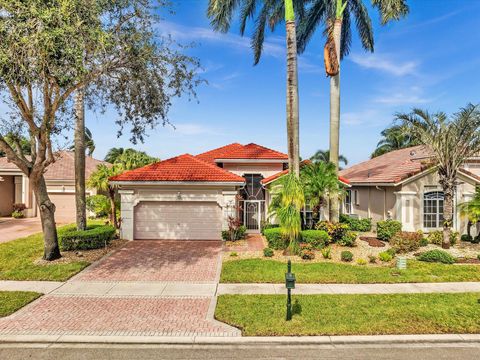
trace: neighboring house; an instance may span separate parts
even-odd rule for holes
[[[74,156],[73,152],[61,151],[55,154],[56,158],[55,162],[48,166],[44,175],[46,181],[47,189],[50,199],[56,206],[55,216],[57,220],[64,221],[70,221],[75,219],[75,185],[74,181],[75,177]],[[27,176],[20,171],[17,166],[9,162],[6,157],[0,157],[0,216],[10,216],[13,210],[13,204],[22,203],[26,205],[25,215],[28,217],[35,217],[39,215],[34,195]],[[88,178],[92,172],[96,170],[97,165],[105,163],[88,156],[86,158],[86,177]],[[95,189],[87,189],[87,195],[97,194]]]
[[[340,171],[340,175],[349,181],[351,187],[347,192],[343,205],[343,213],[350,214],[363,218],[372,218],[374,222],[390,218],[402,221],[404,231],[412,231],[421,230],[425,232],[441,229],[443,216],[443,194],[436,168],[432,163],[430,154],[425,146],[416,146],[390,152]],[[476,188],[480,183],[480,159],[469,159],[458,172],[458,181],[454,201],[454,229],[463,233],[466,232],[467,220],[460,216],[456,205],[472,199]]]
[[[235,143],[194,156],[189,154],[182,155],[121,174],[110,179],[112,184],[118,187],[121,198],[121,237],[128,240],[141,239],[213,240],[220,239],[222,229],[227,227],[228,216],[238,217],[250,232],[259,232],[262,221],[265,221],[270,200],[268,185],[263,181],[281,176],[287,167],[288,155],[253,143],[245,145]]]

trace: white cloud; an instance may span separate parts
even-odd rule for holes
[[[351,54],[348,58],[356,64],[364,68],[369,69],[373,69],[383,71],[395,76],[415,75],[418,65],[419,64],[415,61],[396,62],[390,59],[386,55],[372,54]]]
[[[176,133],[180,135],[190,136],[195,135],[220,135],[220,132],[211,128],[210,127],[195,123],[174,123],[174,127],[172,130]]]
[[[402,90],[397,92],[391,91],[387,94],[379,96],[373,99],[374,102],[387,105],[412,105],[429,103],[435,99],[425,97],[423,93],[423,89],[417,86],[411,86],[408,91]]]
[[[345,125],[356,126],[354,125],[372,124],[372,120],[377,119],[379,115],[376,110],[362,110],[364,111],[352,112],[346,112],[341,114],[341,124]]]

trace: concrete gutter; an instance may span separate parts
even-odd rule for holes
[[[272,337],[220,337],[192,336],[180,337],[130,336],[56,335],[0,335],[0,344],[16,343],[55,344],[133,344],[192,345],[361,345],[412,344],[480,344],[480,334],[438,334],[434,335],[385,335],[363,336],[312,336],[290,337],[286,336]]]

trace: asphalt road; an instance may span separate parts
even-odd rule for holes
[[[340,359],[344,360],[383,359],[400,359],[431,360],[453,359],[457,360],[480,359],[480,344],[437,344],[433,345],[413,344],[382,346],[367,346],[363,345],[353,346],[267,346],[191,346],[117,345],[56,344],[52,345],[44,344],[0,344],[0,359],[14,360],[21,359],[48,359],[63,360],[78,359],[83,360],[90,359],[94,360],[109,359],[121,360],[178,359],[315,359]]]

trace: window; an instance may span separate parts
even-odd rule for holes
[[[439,228],[442,226],[443,218],[444,196],[443,192],[439,191],[432,191],[424,194],[423,205],[423,224],[424,228]]]
[[[347,214],[352,214],[353,212],[353,200],[354,192],[351,190],[346,190],[346,194],[344,200],[344,213]]]
[[[246,181],[246,185],[241,191],[241,195],[243,199],[248,200],[265,200],[265,191],[261,183],[263,176],[259,174],[246,174],[242,177],[244,177]]]

